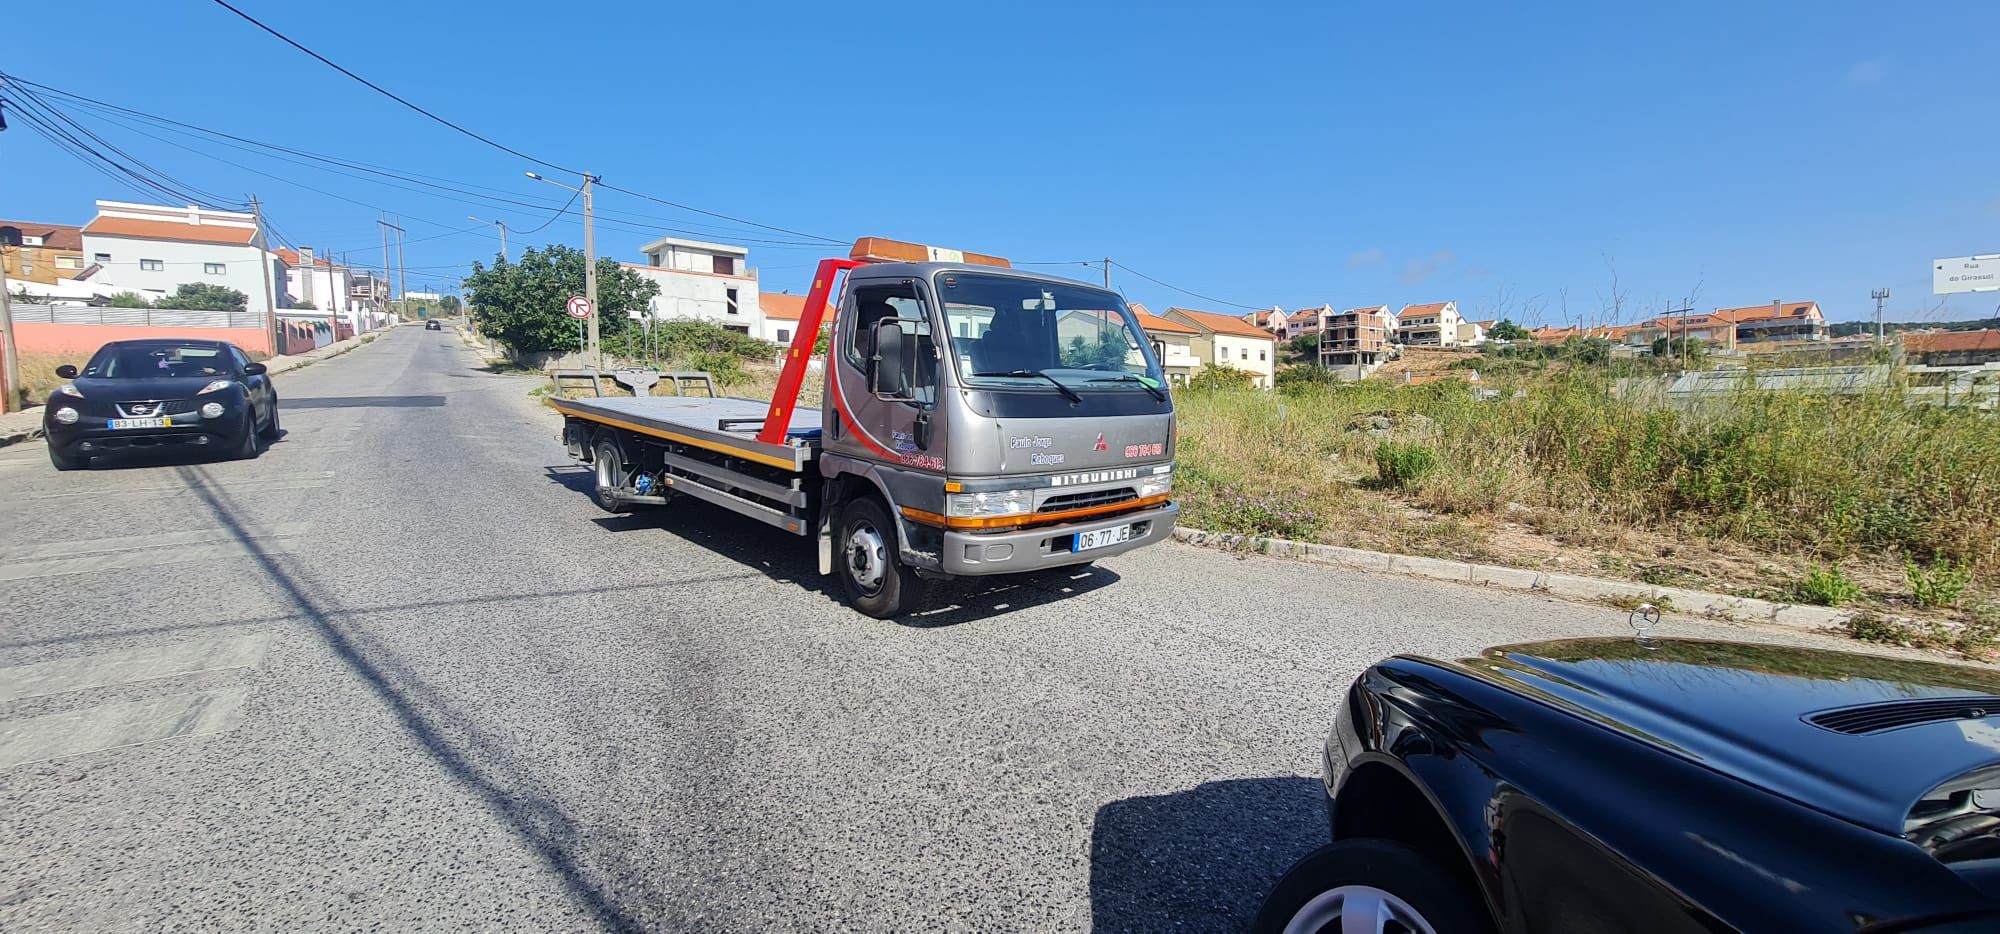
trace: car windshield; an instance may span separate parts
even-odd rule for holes
[[[999,276],[953,273],[940,276],[938,282],[952,357],[966,385],[1017,388],[1041,387],[1053,392],[1052,382],[1071,391],[1157,391],[1161,383],[1157,368],[1123,300],[1108,291]]]
[[[210,345],[140,344],[136,345],[109,345],[100,349],[83,369],[82,376],[99,379],[138,379],[168,377],[221,377],[231,375],[231,363],[224,349]]]

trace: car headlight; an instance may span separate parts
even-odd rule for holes
[[[211,382],[198,391],[197,395],[210,393],[223,390],[235,385],[235,381],[228,379],[219,379]]]
[[[947,515],[955,517],[984,517],[1029,514],[1033,508],[1033,490],[1022,489],[988,492],[947,494]]]
[[[66,383],[59,386],[56,391],[60,394],[80,399],[84,397],[80,390],[71,383]]]
[[[1152,475],[1139,480],[1136,486],[1137,497],[1143,498],[1165,494],[1172,490],[1173,464],[1155,466]]]
[[[58,408],[54,413],[54,419],[58,422],[66,425],[75,424],[79,419],[79,414],[76,409],[68,407]]]
[[[211,402],[202,406],[199,413],[205,418],[212,419],[221,417],[224,412],[224,407],[219,403]]]

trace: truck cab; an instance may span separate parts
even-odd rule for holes
[[[884,262],[854,268],[839,303],[825,373],[820,466],[834,504],[871,491],[894,509],[894,564],[888,567],[888,534],[859,509],[826,517],[835,563],[857,603],[910,582],[888,579],[911,571],[919,577],[1001,574],[1080,564],[1150,544],[1170,533],[1178,509],[1170,500],[1175,413],[1156,359],[1125,302],[1112,292],[1073,280],[966,262]]]
[[[563,437],[573,457],[595,466],[598,505],[620,511],[688,494],[819,543],[819,572],[837,575],[850,606],[879,619],[900,616],[919,607],[929,583],[940,579],[1018,573],[1084,564],[1160,541],[1170,534],[1179,509],[1171,500],[1175,429],[1173,402],[1152,349],[1132,312],[1118,294],[1083,282],[1014,269],[1002,258],[864,237],[847,258],[820,262],[774,396],[767,404],[745,399],[654,397],[550,400],[566,417]],[[818,408],[794,406],[809,375],[824,381]],[[811,356],[827,309],[830,338],[824,362]]]

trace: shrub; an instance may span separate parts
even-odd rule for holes
[[[144,296],[130,291],[122,291],[110,296],[107,303],[109,307],[120,308],[152,308],[152,302]]]
[[[1838,567],[1821,567],[1814,564],[1794,589],[1795,598],[1802,602],[1815,605],[1833,607],[1850,602],[1860,596],[1861,588],[1842,573]]]
[[[1250,388],[1252,384],[1252,376],[1249,372],[1221,363],[1204,367],[1190,378],[1186,384],[1188,389],[1199,391],[1212,391]]]
[[[741,357],[727,352],[707,351],[697,351],[680,358],[685,368],[707,372],[718,386],[726,387],[740,385],[751,381],[751,376],[743,366]]]
[[[1384,441],[1376,447],[1375,455],[1378,477],[1384,486],[1397,489],[1408,489],[1438,470],[1440,462],[1437,452],[1422,444],[1414,442]]]
[[[1339,382],[1330,369],[1312,364],[1303,364],[1282,367],[1277,371],[1274,381],[1275,388],[1281,392],[1291,396],[1303,395],[1319,389],[1335,385]]]
[[[1912,594],[1918,605],[1926,607],[1944,607],[1956,604],[1970,581],[1970,566],[1947,560],[1934,563],[1929,569],[1924,569],[1913,561],[1906,562],[1906,575]]]

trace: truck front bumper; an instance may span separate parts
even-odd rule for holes
[[[965,576],[1016,573],[1083,563],[1127,552],[1169,538],[1179,512],[1178,504],[1168,503],[1160,506],[1106,518],[1004,532],[981,533],[949,530],[942,535],[941,563],[944,574]],[[1132,535],[1127,541],[1083,551],[1072,550],[1078,534],[1122,527],[1132,526]]]

